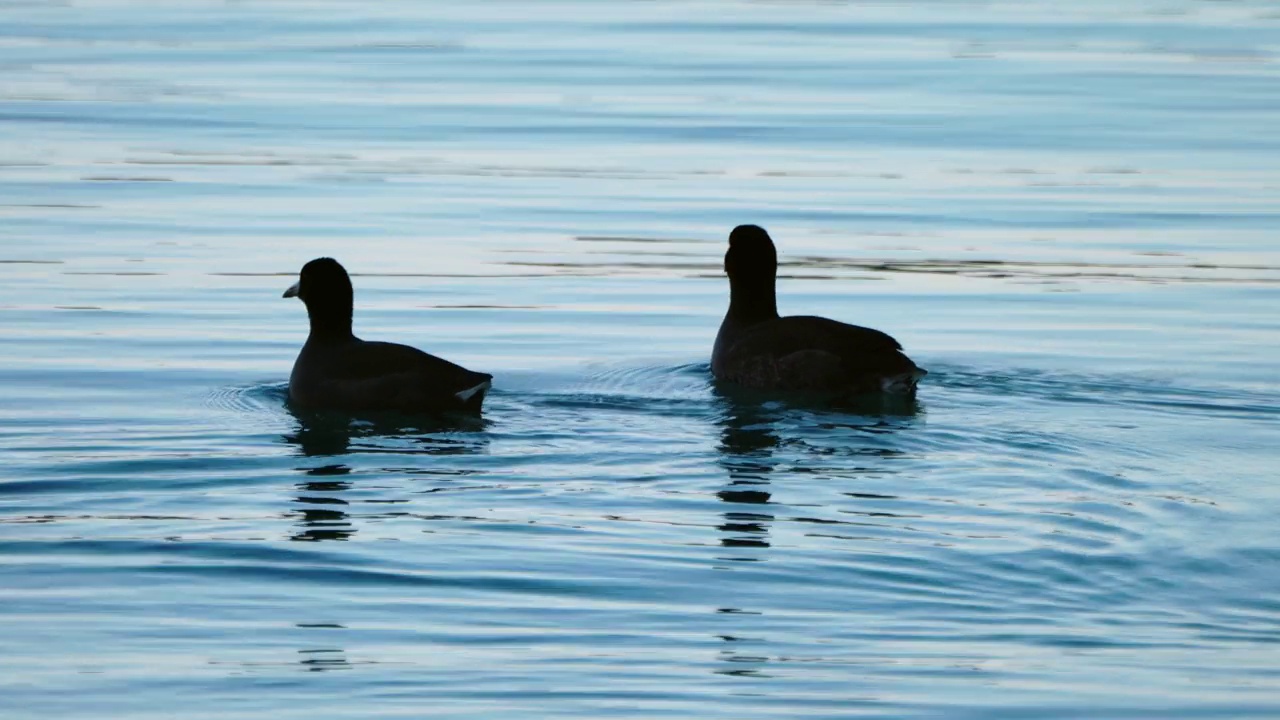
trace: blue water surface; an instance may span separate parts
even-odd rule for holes
[[[1033,3],[915,0],[900,2],[599,1],[438,3],[240,0],[151,3],[0,0],[0,718],[949,718],[1280,718],[1280,312],[1280,11],[1268,0]],[[834,410],[739,394],[712,384],[707,359],[728,295],[720,265],[728,230],[743,221],[766,225],[780,245],[782,311],[823,314],[892,332],[930,373],[915,405]],[[355,274],[358,333],[412,344],[497,376],[482,420],[299,417],[285,406],[287,372],[308,330],[302,305],[279,298],[306,259],[333,254]]]

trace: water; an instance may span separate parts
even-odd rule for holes
[[[1279,20],[1272,2],[981,3],[921,1],[871,4],[776,2],[341,3],[333,2],[0,2],[0,624],[0,715],[6,718],[259,718],[490,717],[1267,718],[1280,716],[1279,386]],[[895,334],[930,372],[915,408],[842,413],[743,396],[711,386],[707,357],[728,293],[718,267],[729,228],[745,221],[766,225],[781,246],[781,309],[869,324]],[[306,259],[334,254],[356,274],[357,333],[415,344],[498,377],[482,421],[314,422],[285,409],[285,379],[307,329],[301,304],[279,298]]]

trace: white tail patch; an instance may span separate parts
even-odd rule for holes
[[[464,403],[470,400],[477,394],[487,392],[490,388],[492,384],[491,380],[486,380],[473,387],[455,393],[455,397]]]
[[[926,370],[917,368],[909,372],[892,376],[881,378],[881,386],[882,392],[890,394],[910,394],[914,393],[919,380],[928,374]]]

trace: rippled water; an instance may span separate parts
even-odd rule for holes
[[[0,2],[0,339],[0,715],[6,718],[626,717],[1265,718],[1280,716],[1280,538],[1277,529],[1280,158],[1280,15],[1271,2],[986,3],[588,2],[434,4],[389,2],[13,2]],[[825,314],[891,331],[930,372],[915,407],[869,407],[845,414],[713,388],[707,359],[728,291],[718,267],[728,229],[744,221],[768,226],[781,247],[783,312]],[[278,297],[308,258],[332,253],[355,273],[359,334],[413,343],[498,377],[482,420],[360,421],[291,415],[284,382],[307,329],[302,305]]]

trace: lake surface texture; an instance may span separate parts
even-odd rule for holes
[[[1280,718],[1280,7],[1269,1],[897,2],[293,2],[0,1],[0,718],[733,718],[1139,719]],[[929,371],[915,407],[842,411],[733,393],[712,383],[708,356],[729,292],[721,267],[728,232],[740,222],[765,225],[780,246],[782,312],[824,315],[889,331]],[[413,344],[497,377],[481,421],[315,421],[286,407],[287,375],[308,331],[304,305],[280,298],[307,259],[334,255],[354,273],[357,334]]]

